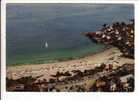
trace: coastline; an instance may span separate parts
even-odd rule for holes
[[[103,49],[98,51],[99,52],[94,52],[85,56],[71,59],[58,61],[51,62],[45,63],[40,63],[42,64],[37,63],[27,64],[23,64],[19,65],[21,64],[17,65],[19,64],[15,65],[6,65],[6,70],[8,68],[9,69],[11,67],[16,67],[16,68],[20,67],[24,67],[33,66],[37,65],[37,66],[41,65],[45,65],[54,64],[67,62],[76,61],[84,59],[88,57],[93,57],[91,56],[97,55],[111,49],[116,48],[114,47],[107,46],[104,50],[104,47]]]
[[[113,47],[113,48],[108,49],[103,51],[104,52],[99,52],[88,56],[86,57],[81,58],[67,61],[58,62],[54,63],[42,64],[29,65],[15,66],[10,66],[6,68],[7,74],[6,76],[9,78],[17,79],[22,77],[29,76],[35,77],[38,76],[42,75],[43,76],[39,78],[40,80],[44,79],[49,80],[51,77],[51,75],[56,74],[57,71],[64,72],[69,71],[69,72],[76,69],[78,70],[85,71],[83,70],[94,68],[98,66],[102,63],[109,64],[113,64],[114,67],[122,65],[126,63],[134,64],[134,59],[126,58],[121,56],[122,54],[118,48]]]
[[[53,53],[49,52],[51,53],[48,52],[48,55],[42,54],[44,53],[40,54],[32,54],[35,56],[30,55],[10,58],[7,55],[7,61],[6,65],[7,67],[12,66],[17,66],[28,65],[43,64],[54,63],[66,61],[78,59],[83,58],[90,55],[105,51],[107,49],[111,47],[104,45],[98,45],[94,47],[93,46],[80,48],[81,49],[77,49],[73,51],[74,50],[63,51],[57,52],[57,51]]]

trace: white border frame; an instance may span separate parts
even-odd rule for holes
[[[139,87],[137,84],[139,84],[139,82],[137,76],[137,71],[139,71],[139,64],[135,61],[136,67],[137,65],[135,72],[136,77],[135,78],[136,83],[135,84],[135,92],[131,93],[124,93],[126,92],[120,93],[102,93],[104,92],[98,93],[99,92],[95,93],[94,92],[88,93],[66,93],[62,92],[58,93],[52,93],[42,92],[44,93],[39,92],[33,93],[35,92],[6,92],[6,88],[5,83],[6,85],[6,78],[5,80],[6,74],[6,4],[9,3],[82,3],[107,4],[114,4],[112,3],[121,4],[130,4],[130,3],[135,5],[135,34],[136,35],[135,40],[135,44],[137,44],[137,38],[139,35],[139,34],[136,34],[139,30],[138,25],[139,27],[139,13],[137,13],[137,9],[139,12],[139,2],[137,1],[125,0],[121,1],[117,0],[113,1],[107,0],[94,1],[90,0],[2,0],[1,5],[1,57],[2,55],[1,62],[1,92],[2,100],[26,100],[24,99],[31,100],[35,100],[58,99],[65,99],[70,100],[77,99],[75,100],[81,99],[79,100],[93,99],[98,100],[107,99],[111,99],[115,100],[120,99],[124,99],[128,100],[132,99],[136,100],[137,95]],[[139,52],[135,52],[136,56],[135,55],[135,60],[137,60],[137,57],[138,53]],[[136,50],[139,49],[139,45],[136,45]]]
[[[132,3],[136,1],[137,2],[139,1],[137,0],[4,0],[8,3]]]

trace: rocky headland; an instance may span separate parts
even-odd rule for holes
[[[116,47],[118,47],[125,57],[135,58],[134,57],[134,20],[130,20],[133,21],[129,24],[125,24],[124,22],[119,23],[119,22],[114,23],[110,26],[105,25],[107,24],[102,25],[104,26],[103,29],[97,32],[84,32],[84,35],[90,38],[93,42],[106,44],[107,45],[112,45]]]

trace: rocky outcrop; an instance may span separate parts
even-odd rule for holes
[[[84,35],[90,38],[93,42],[98,43],[102,43],[108,45],[112,45],[118,47],[121,51],[122,53],[123,51],[123,55],[127,57],[134,58],[134,21],[133,19],[131,24],[126,24],[122,22],[122,23],[117,22],[110,26],[106,26],[106,25],[105,23],[103,29],[97,32],[84,32]]]

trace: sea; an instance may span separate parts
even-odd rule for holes
[[[92,41],[83,35],[83,32],[93,32],[101,30],[103,27],[102,25],[105,23],[110,25],[115,22],[124,22],[129,23],[130,19],[134,18],[134,6],[131,4],[99,4],[101,5],[95,4],[51,4],[45,3],[47,4],[7,4],[6,17],[6,62],[7,66],[23,65],[32,64],[39,64],[56,62],[69,60],[76,59],[87,56],[94,53],[100,52],[106,49],[105,45],[93,43]]]

